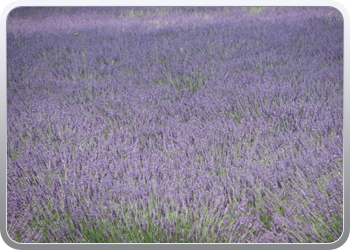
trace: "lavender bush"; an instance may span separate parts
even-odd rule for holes
[[[9,237],[18,242],[143,242],[184,242],[213,243],[262,242],[319,243],[336,241],[343,232],[343,20],[339,12],[332,8],[179,8],[17,8],[10,13],[7,23],[7,225]]]

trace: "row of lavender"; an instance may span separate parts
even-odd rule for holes
[[[17,242],[333,242],[342,234],[343,181],[342,177],[343,137],[343,23],[339,12],[331,8],[21,8],[13,11],[8,18],[8,74],[7,91],[8,119],[8,234]]]

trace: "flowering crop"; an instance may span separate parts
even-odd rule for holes
[[[17,242],[174,242],[222,243],[259,242],[319,243],[336,241],[343,232],[343,22],[340,12],[332,8],[146,8],[17,8],[10,13],[7,23],[7,223],[9,236]]]

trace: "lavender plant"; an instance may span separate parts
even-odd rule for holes
[[[200,7],[142,8],[46,8],[17,8],[10,13],[7,24],[7,227],[9,236],[15,241],[25,243],[33,242],[92,243],[102,242],[183,243],[228,243],[255,242],[320,243],[336,241],[343,233],[343,21],[339,12],[332,8],[215,8]]]

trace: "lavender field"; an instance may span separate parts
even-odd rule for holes
[[[333,8],[277,7],[208,7],[76,8],[18,8],[12,11],[7,20],[7,225],[9,235],[15,242],[28,243],[101,243],[324,243],[337,241],[343,232],[343,20],[340,12]]]

